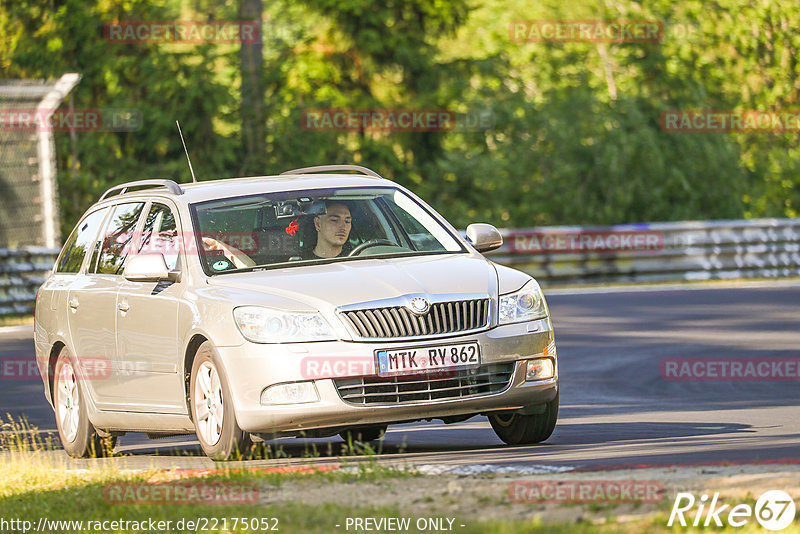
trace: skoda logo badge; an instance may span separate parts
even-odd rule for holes
[[[419,315],[423,315],[427,313],[430,309],[430,304],[428,300],[424,298],[420,297],[416,297],[411,300],[410,305],[410,309],[414,314]]]

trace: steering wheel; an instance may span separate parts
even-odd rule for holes
[[[347,256],[353,256],[358,254],[364,250],[376,246],[385,245],[394,246],[398,246],[397,244],[389,240],[385,239],[376,239],[367,241],[355,247]]]

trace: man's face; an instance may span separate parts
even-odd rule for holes
[[[344,204],[332,204],[327,207],[326,214],[319,216],[315,218],[315,227],[318,232],[319,240],[331,246],[340,247],[345,244],[348,239],[351,228],[351,215],[349,210]]]

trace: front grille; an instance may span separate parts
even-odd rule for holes
[[[488,321],[489,299],[474,299],[437,303],[433,303],[427,315],[418,316],[403,306],[386,307],[358,310],[343,311],[342,314],[352,328],[360,337],[373,339],[384,338],[412,337],[462,332],[485,327]]]
[[[358,405],[396,405],[437,400],[458,399],[501,392],[508,387],[514,372],[514,362],[487,365],[471,369],[452,370],[446,369],[431,375],[415,375],[388,377],[378,377],[374,376],[342,379],[335,379],[334,383],[342,400],[349,404]]]

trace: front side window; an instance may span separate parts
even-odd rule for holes
[[[371,257],[395,257],[437,253],[457,253],[466,251],[456,237],[436,220],[428,209],[401,191],[392,187],[343,188],[275,193],[210,201],[191,205],[201,261],[207,273],[212,274],[249,268],[298,265],[334,261],[347,261]]]
[[[177,267],[178,258],[180,249],[180,242],[178,238],[177,223],[173,211],[166,205],[159,203],[153,203],[147,215],[142,232],[142,241],[139,252],[144,253],[162,254],[165,259],[168,269],[173,270]]]
[[[103,208],[92,213],[85,217],[73,231],[63,248],[58,263],[56,271],[60,273],[77,273],[80,269],[88,250],[95,241],[100,226],[109,208]]]
[[[95,270],[99,274],[121,275],[125,261],[130,251],[134,238],[136,226],[144,206],[143,202],[127,203],[115,206],[113,214],[101,240],[101,246]]]

